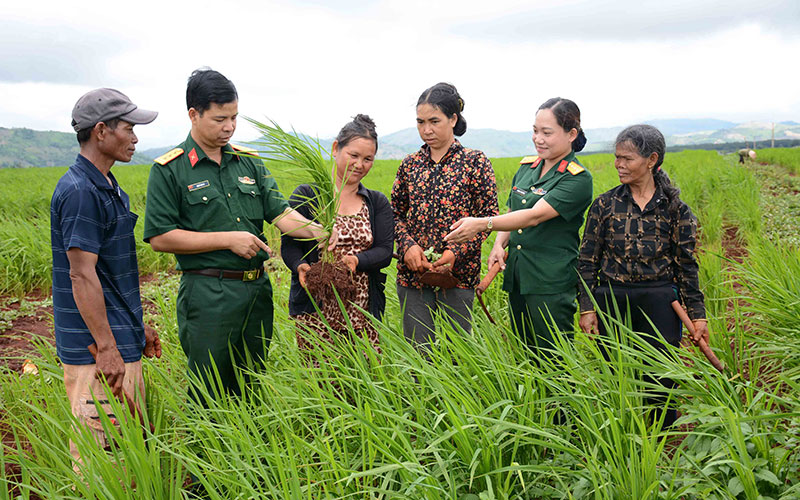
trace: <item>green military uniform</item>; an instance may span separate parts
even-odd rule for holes
[[[176,255],[178,269],[184,271],[178,292],[177,309],[180,342],[187,356],[190,370],[201,378],[210,389],[213,378],[212,358],[226,391],[239,393],[234,371],[250,356],[258,365],[264,362],[272,334],[273,309],[271,284],[262,266],[268,255],[262,251],[250,259],[243,258],[226,249],[190,255]],[[238,154],[244,148],[223,147],[221,165],[210,159],[189,135],[183,144],[156,160],[151,170],[148,183],[144,240],[178,229],[200,232],[247,231],[263,239],[264,220],[271,222],[289,208],[275,181],[260,160]],[[188,273],[197,270],[233,270],[241,273],[219,273],[215,277]],[[228,279],[233,274],[239,279]]]
[[[592,199],[592,176],[577,161],[574,153],[570,153],[541,177],[544,161],[536,156],[524,158],[512,182],[512,187],[507,204],[512,211],[531,208],[542,198],[558,212],[558,216],[535,226],[510,232],[509,251],[503,287],[509,294],[510,311],[514,326],[529,347],[551,347],[552,339],[548,325],[554,324],[561,331],[572,332],[575,313],[578,276],[576,271],[580,237],[579,230],[583,223],[583,216]]]

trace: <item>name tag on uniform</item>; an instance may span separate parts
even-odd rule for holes
[[[523,189],[516,186],[512,186],[512,191],[522,196],[525,196],[527,193],[527,191]]]
[[[533,194],[541,196],[547,193],[548,191],[541,188],[536,188],[538,189],[533,190]]]
[[[255,183],[255,179],[250,178],[247,176],[243,176],[245,177],[238,177],[238,181],[243,184],[250,185],[256,184]]]
[[[190,192],[205,188],[210,186],[210,184],[208,180],[205,180],[198,182],[188,185],[188,191],[191,191]]]

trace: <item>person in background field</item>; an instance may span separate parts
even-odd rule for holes
[[[464,102],[453,85],[440,83],[424,91],[418,100],[416,109],[418,134],[425,143],[418,152],[407,156],[398,169],[391,195],[398,255],[397,292],[403,312],[403,330],[407,339],[424,348],[435,338],[433,312],[442,312],[466,331],[471,331],[471,312],[475,287],[479,282],[481,246],[487,235],[483,233],[458,243],[445,241],[449,226],[464,216],[489,217],[498,213],[495,177],[490,161],[481,151],[465,148],[454,138],[466,133],[466,122],[462,114]],[[441,289],[425,285],[420,279],[420,273],[431,270],[437,272],[450,270],[459,283],[453,288]],[[432,262],[424,255],[424,250],[432,247],[441,257]]]
[[[367,115],[359,114],[342,128],[332,146],[332,153],[336,163],[335,182],[340,191],[339,215],[334,223],[339,237],[335,251],[351,270],[357,289],[355,300],[345,305],[345,310],[354,330],[367,335],[372,346],[380,353],[379,341],[377,331],[361,310],[367,311],[378,320],[382,317],[386,301],[384,292],[386,276],[381,270],[391,263],[393,247],[393,214],[388,200],[383,193],[365,188],[361,182],[372,168],[378,144],[374,122]],[[281,254],[292,275],[288,314],[319,333],[323,338],[330,340],[328,330],[317,316],[315,307],[306,291],[305,276],[311,265],[319,260],[317,245],[285,234],[282,238]],[[305,184],[297,187],[289,200],[289,204],[305,217],[312,219],[312,207],[315,203],[315,192],[312,186]],[[299,330],[297,338],[299,349],[313,349],[313,346]],[[323,303],[321,309],[323,317],[334,317],[326,312],[332,308],[339,309],[339,303]]]
[[[743,148],[738,151],[739,159],[739,164],[745,164],[745,159],[749,159],[756,160],[756,153],[754,150],[747,148]]]
[[[633,125],[620,132],[616,139],[615,165],[621,184],[599,196],[589,210],[580,252],[579,272],[587,287],[580,290],[580,328],[588,334],[607,335],[604,323],[599,322],[591,296],[605,313],[614,314],[614,304],[622,311],[630,311],[633,331],[642,333],[647,341],[658,349],[665,350],[664,342],[679,347],[682,333],[681,323],[670,304],[679,297],[685,305],[697,331],[692,340],[696,342],[702,337],[708,342],[708,336],[703,295],[699,287],[698,266],[695,257],[697,222],[690,209],[680,198],[678,190],[661,167],[666,149],[664,137],[656,128],[649,125]],[[673,408],[664,408],[666,396],[658,395],[648,400],[663,414],[665,427],[675,422],[677,411]],[[675,385],[668,379],[660,379],[660,383],[666,387]]]
[[[216,71],[205,69],[193,72],[187,84],[186,99],[191,130],[185,141],[178,147],[155,160],[148,183],[144,238],[156,251],[174,253],[182,276],[177,301],[179,337],[191,371],[203,381],[212,397],[216,395],[212,362],[219,373],[223,391],[236,395],[242,391],[236,379],[236,369],[252,358],[255,369],[263,368],[273,330],[272,286],[262,267],[270,252],[263,235],[264,220],[275,224],[282,232],[319,240],[330,239],[330,248],[336,244],[336,234],[326,235],[318,224],[312,223],[290,208],[262,161],[246,155],[246,150],[229,144],[236,127],[238,112],[238,95],[232,82]]]
[[[549,356],[553,347],[552,328],[568,333],[573,332],[578,278],[576,271],[580,229],[584,213],[592,199],[592,176],[580,164],[575,155],[587,142],[580,123],[580,110],[573,101],[556,97],[543,103],[537,111],[534,126],[533,141],[539,155],[523,158],[513,181],[507,204],[511,211],[499,217],[466,218],[454,223],[446,241],[459,242],[472,237],[477,232],[499,231],[487,263],[490,267],[499,262],[501,266],[508,246],[508,259],[505,268],[503,289],[509,293],[509,304],[513,327],[527,345],[539,355]]]
[[[146,412],[141,357],[162,356],[158,335],[144,326],[139,287],[139,278],[134,229],[138,216],[130,211],[129,198],[110,171],[116,161],[130,162],[138,140],[133,130],[135,124],[148,124],[156,118],[157,112],[139,109],[127,96],[114,89],[102,88],[88,92],[77,101],[72,112],[72,125],[77,134],[80,152],[75,162],[57,183],[51,202],[51,244],[53,259],[53,294],[54,326],[58,358],[62,361],[65,386],[72,412],[82,424],[89,428],[99,446],[106,448],[111,444],[104,433],[95,402],[107,413],[112,412],[103,385],[104,380],[113,395],[120,397],[125,390]],[[81,457],[74,442],[69,442],[76,472],[80,472]],[[89,351],[90,347],[96,349],[96,357]]]

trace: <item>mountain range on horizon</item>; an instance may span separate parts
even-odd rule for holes
[[[755,141],[770,141],[773,133],[773,124],[766,122],[752,122],[738,123],[714,119],[655,119],[644,122],[655,126],[664,133],[668,146],[672,149],[701,147],[705,149],[719,149],[730,150],[751,145]],[[74,134],[54,131],[39,131],[23,128],[0,128],[0,167],[61,166],[72,164],[79,150]],[[516,132],[492,129],[468,129],[467,133],[459,139],[466,147],[480,149],[490,157],[519,157],[530,154],[535,154],[530,131]],[[378,159],[399,159],[419,149],[422,143],[415,128],[408,128],[379,137]],[[592,128],[584,130],[588,140],[584,153],[611,152],[615,136],[625,127]],[[774,140],[794,145],[800,142],[800,123],[793,121],[774,123]],[[179,139],[172,145],[137,151],[132,163],[148,163],[179,143]],[[328,151],[334,139],[326,138],[318,141]]]

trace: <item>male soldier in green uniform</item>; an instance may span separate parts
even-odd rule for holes
[[[202,379],[213,398],[216,394],[212,362],[218,371],[223,391],[233,394],[241,394],[234,372],[250,357],[259,368],[265,360],[272,334],[273,309],[271,283],[262,266],[270,251],[263,235],[264,220],[273,223],[283,232],[297,237],[324,240],[327,236],[319,225],[311,222],[290,208],[261,161],[241,153],[243,149],[229,145],[236,126],[238,111],[238,96],[233,82],[214,70],[197,70],[190,76],[187,87],[187,106],[192,129],[183,144],[155,160],[148,183],[144,239],[157,251],[175,253],[182,276],[177,302],[179,337],[191,371]],[[334,247],[337,238],[334,233],[330,238],[330,248]]]

